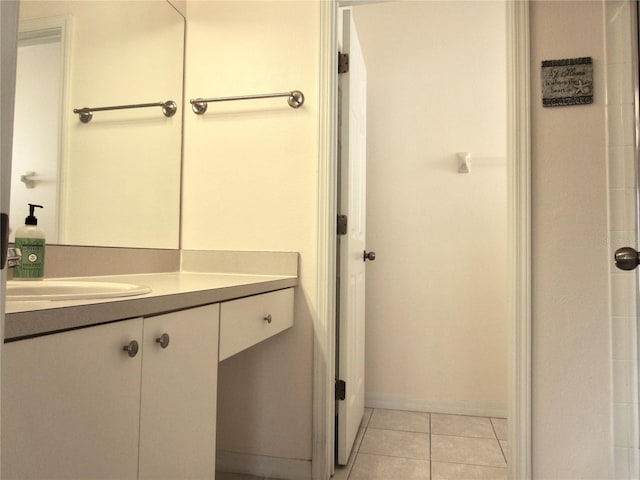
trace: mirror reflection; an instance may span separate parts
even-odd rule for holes
[[[43,205],[37,221],[47,234],[47,243],[150,248],[179,248],[180,187],[184,33],[184,18],[165,0],[108,2],[94,1],[21,1],[16,94],[11,200],[12,232],[22,225],[28,213],[28,203]],[[174,101],[179,106],[175,115],[165,116],[161,107],[150,107],[101,111],[102,107],[162,103]],[[91,122],[83,123],[73,109],[95,108]]]

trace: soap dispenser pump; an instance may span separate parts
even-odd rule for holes
[[[15,279],[38,279],[44,277],[45,243],[45,232],[37,226],[38,221],[34,214],[35,208],[43,208],[43,206],[34,204],[29,204],[29,215],[26,217],[24,226],[17,229],[15,236],[15,247],[21,250],[22,257],[19,265],[14,268],[13,275]]]

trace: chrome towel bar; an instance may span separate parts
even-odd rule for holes
[[[177,106],[175,102],[171,100],[164,102],[160,102],[114,106],[102,107],[87,107],[73,110],[74,113],[78,114],[81,122],[86,123],[90,122],[93,117],[93,112],[100,111],[141,108],[154,107],[162,107],[163,114],[167,117],[171,117],[177,112]]]
[[[292,108],[300,108],[304,103],[304,95],[301,91],[295,90],[288,92],[239,96],[222,97],[214,98],[198,98],[190,100],[193,112],[199,115],[204,114],[207,110],[207,104],[211,102],[218,102],[242,100],[257,99],[281,97],[287,97],[287,103]]]

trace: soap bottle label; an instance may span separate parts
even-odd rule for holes
[[[44,276],[45,239],[39,238],[15,238],[15,246],[21,250],[22,258],[20,264],[13,270],[14,278],[40,278]]]

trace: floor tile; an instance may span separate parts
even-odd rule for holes
[[[491,418],[491,422],[493,426],[498,439],[503,440],[508,440],[508,427],[507,420],[503,418]]]
[[[362,427],[360,427],[356,436],[353,447],[352,448],[352,453],[356,453],[359,449],[361,445],[366,429]]]
[[[361,427],[362,427],[366,428],[368,425],[370,421],[374,409],[366,407],[364,410],[364,414],[361,423]]]
[[[436,434],[483,438],[496,438],[490,419],[486,417],[478,417],[457,415],[435,414],[431,414],[431,425],[432,433]]]
[[[431,459],[435,461],[486,466],[502,467],[506,466],[506,462],[497,439],[474,438],[432,434],[431,439]]]
[[[431,468],[432,480],[507,480],[508,475],[507,468],[502,468],[481,466],[438,462],[432,462]]]
[[[366,431],[360,447],[360,452],[365,453],[418,459],[429,460],[430,448],[430,443],[429,434],[413,432],[374,429],[370,427]]]
[[[508,464],[509,457],[510,455],[509,446],[509,442],[505,440],[499,440],[500,445],[502,449],[505,460]]]
[[[430,413],[380,409],[375,409],[368,427],[374,428],[429,433],[430,429]]]
[[[375,455],[360,453],[357,458],[349,480],[430,480],[430,461]]]

